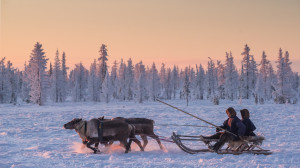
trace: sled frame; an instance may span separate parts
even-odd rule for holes
[[[259,139],[255,140],[243,140],[235,142],[229,142],[227,143],[228,145],[226,149],[221,149],[215,153],[220,154],[230,154],[237,155],[246,153],[251,154],[260,154],[269,155],[273,153],[269,150],[265,150],[260,147],[261,144],[264,139]],[[214,151],[208,148],[206,149],[192,149],[184,145],[182,141],[200,141],[206,144],[208,147],[212,145],[211,143],[216,142],[219,140],[217,139],[213,139],[205,140],[200,136],[179,135],[173,132],[173,134],[171,137],[178,147],[185,152],[190,154],[207,153],[207,152],[214,153]],[[254,149],[257,148],[259,149]]]

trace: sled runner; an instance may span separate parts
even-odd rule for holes
[[[251,136],[247,137],[243,137],[243,139],[239,141],[231,141],[226,144],[228,145],[226,149],[221,149],[216,153],[221,154],[232,154],[237,155],[245,153],[256,154],[261,154],[268,155],[273,153],[269,150],[265,150],[260,147],[260,146],[265,138],[262,136]],[[212,150],[208,147],[213,145],[211,144],[219,140],[217,139],[205,139],[201,136],[178,135],[177,134],[173,132],[172,138],[173,140],[178,146],[181,149],[185,152],[192,154],[202,153],[209,152],[215,152]],[[192,149],[186,145],[183,144],[182,141],[200,141],[207,145],[208,149]]]

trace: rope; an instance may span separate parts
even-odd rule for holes
[[[161,141],[169,142],[172,143],[176,143],[172,140],[162,138],[160,138]]]
[[[158,136],[160,140],[167,142],[174,143],[176,143],[172,140],[174,139],[169,138],[171,137]]]
[[[161,136],[157,136],[159,139],[160,140],[167,142],[174,143],[173,141],[174,140],[169,137]],[[131,139],[136,139],[134,138],[128,138]],[[145,134],[143,135],[147,135],[147,136],[149,135]]]

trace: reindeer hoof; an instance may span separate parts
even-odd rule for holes
[[[97,150],[94,150],[94,154],[98,154],[101,153],[99,149],[95,149]]]
[[[95,149],[94,152],[94,154],[100,153],[100,150]]]

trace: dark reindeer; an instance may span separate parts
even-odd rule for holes
[[[144,143],[143,142],[143,146],[144,150],[145,148],[148,143],[147,135],[156,140],[159,145],[161,150],[164,150],[164,148],[160,141],[159,137],[154,133],[154,121],[150,119],[144,118],[129,118],[117,117],[110,120],[116,121],[115,120],[123,121],[127,123],[135,126],[135,135],[140,135]],[[104,119],[104,116],[97,119],[105,121],[110,119]]]
[[[86,146],[94,151],[94,153],[100,152],[98,148],[99,143],[107,145],[110,142],[116,141],[120,141],[120,145],[125,148],[125,153],[128,153],[130,146],[132,142],[133,141],[138,144],[142,151],[144,151],[144,150],[140,142],[135,136],[135,128],[134,126],[120,120],[102,121],[101,130],[102,128],[102,136],[103,137],[99,138],[99,131],[100,120],[96,119],[92,119],[88,121],[85,121],[81,119],[76,118],[71,121],[65,124],[64,123],[64,128],[67,129],[75,129],[75,130],[79,135],[82,140],[83,144],[87,145]],[[91,146],[91,145],[95,144],[95,148]],[[129,142],[127,142],[127,139],[129,139]]]

